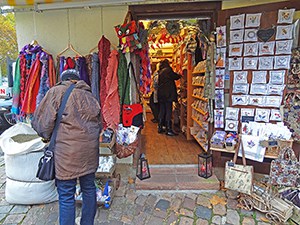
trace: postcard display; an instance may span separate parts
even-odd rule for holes
[[[234,15],[230,17],[230,27],[227,27],[229,32],[226,31],[226,26],[217,27],[217,59],[222,58],[221,63],[217,60],[216,82],[215,105],[215,129],[223,128],[228,132],[237,132],[246,137],[240,142],[245,142],[247,147],[254,152],[247,157],[247,149],[245,149],[246,157],[258,161],[263,161],[265,151],[259,148],[258,138],[251,136],[255,133],[254,129],[261,126],[261,130],[257,130],[258,137],[265,128],[269,129],[276,124],[283,129],[283,133],[287,131],[282,122],[282,116],[280,109],[283,99],[286,84],[287,76],[290,66],[293,38],[293,17],[295,9],[283,9],[276,12],[277,16],[271,17],[265,17],[263,13],[258,13]],[[228,67],[230,74],[230,92],[229,106],[224,111],[224,86],[225,60],[226,54],[228,57]],[[230,36],[226,42],[226,33]],[[289,139],[289,133],[285,136]],[[276,134],[281,136],[286,134]],[[256,144],[258,148],[253,148]],[[228,48],[225,47],[228,42]]]

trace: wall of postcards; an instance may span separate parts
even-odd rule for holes
[[[217,28],[217,60],[215,110],[215,128],[225,128],[226,131],[234,131],[238,132],[241,124],[242,131],[247,129],[247,125],[249,121],[262,122],[277,122],[282,120],[280,109],[285,91],[287,76],[289,70],[293,43],[294,31],[293,16],[296,9],[282,9],[277,12],[273,12],[276,16],[265,16],[264,13],[255,13],[230,16],[230,23],[229,27],[223,26]],[[221,87],[217,89],[218,82],[224,78],[223,72],[225,65],[225,57],[228,56],[228,68],[230,72],[230,98],[229,103],[230,107],[226,107],[225,117],[224,115],[224,91]]]

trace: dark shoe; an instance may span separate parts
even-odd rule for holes
[[[158,123],[158,133],[164,133],[165,131],[164,125],[162,120],[159,120]]]
[[[178,134],[173,131],[172,126],[172,121],[167,121],[167,128],[166,135],[171,136],[177,136]]]

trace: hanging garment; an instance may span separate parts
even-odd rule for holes
[[[92,60],[93,56],[94,55],[90,54],[85,56],[86,62],[86,68],[89,80],[90,80],[90,81],[92,85]]]
[[[125,86],[126,79],[127,75],[127,61],[125,55],[120,52],[119,50],[119,55],[118,72],[118,80],[119,92],[119,96],[123,96],[124,94],[124,104],[130,104],[130,97],[129,93],[130,89],[129,90],[129,85]],[[123,89],[127,88],[126,89],[126,90]],[[119,103],[122,104],[122,102]]]
[[[104,122],[104,126],[103,124],[104,129],[108,127],[114,129],[114,130],[117,128],[120,121],[120,100],[118,90],[118,78],[117,74],[118,68],[118,52],[115,50],[113,50],[110,55],[108,62],[107,72],[106,83],[106,91],[107,95],[102,108],[101,107]]]
[[[66,57],[68,58],[65,60],[65,63],[63,71],[69,69],[74,69],[76,65],[74,60],[70,57]]]
[[[41,53],[40,62],[41,60],[42,65],[40,79],[40,84],[37,97],[36,103],[36,107],[38,107],[39,104],[45,95],[48,90],[50,89],[50,85],[48,73],[48,55],[45,53]],[[38,77],[37,79],[39,79]]]
[[[85,81],[89,86],[91,85],[88,74],[87,69],[86,61],[85,57],[80,57],[77,59],[78,65],[78,72],[79,70],[80,79]]]
[[[93,96],[95,96],[98,101],[99,102],[100,102],[100,98],[99,91],[100,90],[99,85],[99,60],[97,52],[92,54],[92,58],[91,81],[91,89]]]
[[[54,58],[50,55],[48,55],[48,67],[49,83],[50,87],[53,87],[56,83],[57,82],[56,75],[55,67],[53,59]]]
[[[18,58],[15,65],[15,74],[13,86],[13,98],[11,112],[14,114],[19,114],[20,110],[19,111],[20,95],[20,76],[21,78],[20,71],[20,58]]]

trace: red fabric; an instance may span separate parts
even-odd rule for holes
[[[74,69],[75,68],[75,64],[72,58],[71,57],[67,57],[65,67],[64,65],[64,70],[70,69]]]
[[[108,61],[107,74],[105,82],[107,95],[105,101],[104,99],[103,105],[101,109],[104,122],[105,125],[104,128],[109,127],[113,129],[116,129],[120,121],[120,105],[118,87],[118,77],[117,73],[118,67],[118,53],[115,49],[111,53]]]
[[[23,104],[25,94],[26,86],[26,60],[25,55],[21,55],[20,60],[20,92],[19,107],[21,108]]]
[[[134,104],[130,105],[123,105],[122,110],[122,123],[124,127],[129,127],[133,125],[138,127],[142,126],[143,122],[143,106],[140,104]],[[133,123],[134,117],[138,116],[138,115],[140,116],[139,120],[134,122],[138,122],[141,124],[135,124]]]
[[[48,71],[49,79],[50,87],[53,87],[56,83],[56,75],[54,63],[53,59],[51,55],[49,55],[48,64]]]
[[[35,60],[32,65],[29,72],[29,78],[27,84],[26,90],[24,98],[24,104],[22,105],[22,109],[21,111],[27,114],[33,114],[36,108],[36,98],[39,90],[40,82],[41,66],[40,57],[41,56],[37,55]]]

